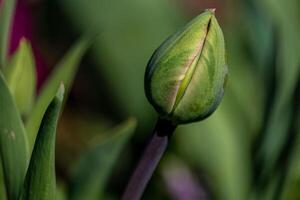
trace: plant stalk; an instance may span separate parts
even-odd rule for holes
[[[128,184],[122,197],[122,200],[139,200],[141,197],[147,185],[151,178],[153,173],[164,153],[169,143],[170,138],[176,127],[170,121],[159,119],[156,125],[152,136],[149,141],[143,154],[133,174],[130,179]]]

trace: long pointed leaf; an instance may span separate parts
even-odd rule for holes
[[[8,88],[5,82],[2,74],[0,72],[0,156],[2,160],[5,182],[7,190],[8,199],[12,200],[16,200],[22,187],[25,175],[28,162],[28,147],[26,135],[25,131],[20,115],[17,110],[16,106]]]
[[[78,43],[74,45],[55,68],[53,72],[43,87],[41,93],[38,98],[35,106],[26,124],[26,128],[28,135],[29,141],[29,145],[30,149],[32,149],[37,133],[39,127],[43,116],[49,103],[50,103],[51,99],[55,94],[56,90],[61,83],[62,82],[65,86],[66,92],[65,99],[67,99],[68,93],[72,84],[73,80],[78,68],[79,63],[81,59],[86,51],[89,44],[89,40],[83,39],[78,42]]]
[[[55,139],[57,122],[61,107],[63,98],[64,88],[65,87],[61,86],[58,91],[56,95],[48,107],[44,116],[42,120],[30,162],[25,181],[23,191],[21,197],[22,200],[51,200],[55,199],[56,186],[55,175]]]
[[[15,6],[15,0],[5,0],[4,2],[3,0],[0,10],[0,66],[3,68],[6,62],[7,52],[8,46],[9,36],[11,25],[11,21],[13,13]]]
[[[70,200],[86,200],[84,199],[95,200],[99,199],[103,194],[107,180],[113,169],[121,150],[130,137],[134,131],[136,126],[136,121],[131,118],[114,129],[110,133],[109,131],[110,138],[104,141],[99,143],[99,140],[95,139],[86,153],[82,156],[74,170],[70,195]]]

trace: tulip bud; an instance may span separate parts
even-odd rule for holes
[[[175,124],[179,124],[197,121],[205,118],[215,111],[223,96],[227,73],[227,69],[225,55],[225,47],[223,33],[214,15],[214,9],[209,9],[195,18],[182,29],[171,36],[162,43],[159,48],[155,50],[147,66],[145,77],[145,90],[147,98],[158,112],[161,118],[170,120]]]

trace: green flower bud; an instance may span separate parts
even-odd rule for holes
[[[227,69],[225,55],[225,47],[223,33],[214,15],[214,9],[209,9],[195,18],[182,29],[171,36],[162,43],[159,48],[155,50],[147,66],[145,77],[145,89],[147,98],[159,113],[161,118],[171,120],[174,124],[179,124],[197,121],[205,118],[215,111],[223,96],[227,73]]]

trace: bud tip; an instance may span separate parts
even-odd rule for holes
[[[212,13],[213,14],[215,14],[216,8],[209,8],[211,9],[206,9],[206,11],[208,11]]]

